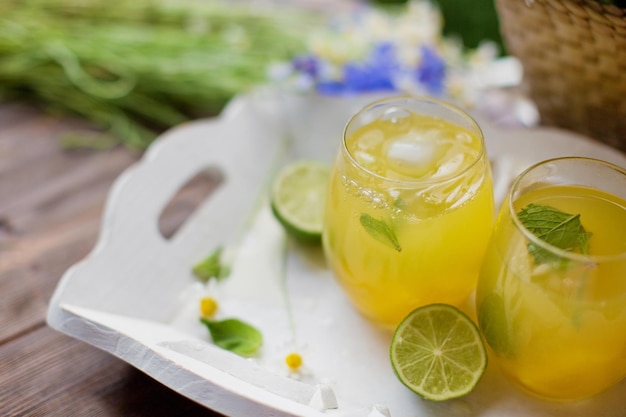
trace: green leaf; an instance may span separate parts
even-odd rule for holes
[[[391,247],[399,252],[402,250],[394,231],[384,220],[375,218],[367,214],[363,213],[360,217],[360,223],[368,233],[371,236],[375,239],[384,244]]]
[[[496,354],[510,358],[514,357],[515,353],[515,349],[513,341],[513,334],[509,329],[508,319],[505,304],[503,298],[499,294],[494,292],[487,295],[480,305],[478,311],[478,320],[484,334],[486,341]]]
[[[250,356],[254,354],[262,344],[263,340],[262,335],[255,327],[238,319],[231,318],[220,321],[215,321],[204,318],[199,319],[208,329],[215,344],[220,347],[242,356]]]
[[[524,226],[532,233],[540,239],[553,246],[566,251],[574,251],[578,250],[581,253],[587,253],[588,247],[588,242],[591,234],[586,231],[581,223],[579,214],[574,215],[566,213],[549,206],[530,204],[518,213],[518,217]],[[533,243],[528,243],[528,250],[538,264],[547,263],[561,263],[561,259],[555,254]]]
[[[230,272],[230,268],[222,263],[221,256],[223,249],[219,246],[217,249],[200,262],[193,266],[192,272],[199,280],[205,283],[209,281],[212,277],[220,280],[228,276]]]

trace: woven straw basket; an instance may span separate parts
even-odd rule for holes
[[[495,0],[502,34],[508,52],[520,60],[524,68],[524,83],[529,95],[535,102],[541,116],[542,124],[557,126],[581,133],[626,151],[626,10],[612,5],[602,5],[594,0]]]

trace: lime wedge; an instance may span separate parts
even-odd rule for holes
[[[393,336],[390,349],[391,364],[397,376],[404,385],[425,399],[439,401],[460,397],[469,393],[474,389],[486,369],[487,361],[487,354],[477,327],[469,317],[455,307],[444,304],[431,304],[414,310],[399,324]]]
[[[321,239],[327,185],[330,171],[328,166],[320,162],[307,160],[300,160],[286,166],[278,173],[273,182],[271,192],[271,205],[273,213],[289,234],[297,240],[304,243],[319,243]]]

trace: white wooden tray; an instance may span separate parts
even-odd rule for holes
[[[513,390],[492,365],[474,392],[461,399],[440,403],[426,402],[407,390],[395,377],[387,359],[390,334],[368,324],[352,310],[327,269],[320,249],[306,249],[289,243],[268,210],[264,192],[278,165],[291,158],[311,158],[330,162],[339,141],[344,123],[369,98],[343,99],[308,96],[285,96],[272,91],[262,91],[236,98],[218,118],[186,124],[167,132],[152,145],[141,161],[121,175],[110,192],[97,245],[87,257],[64,274],[51,300],[48,316],[49,326],[119,357],[179,393],[211,409],[231,416],[392,416],[597,416],[614,417],[626,415],[626,381],[591,400],[570,404],[545,403]],[[580,155],[600,158],[626,167],[625,155],[585,138],[555,129],[505,130],[477,118],[484,131],[495,178],[496,198],[500,200],[515,175],[531,163],[557,156]],[[220,301],[220,317],[238,317],[260,328],[265,343],[257,359],[246,359],[215,347],[197,317],[198,299],[208,290]],[[158,232],[158,218],[168,202],[187,180],[206,168],[219,169],[225,180],[169,240]],[[191,266],[219,246],[225,246],[233,261],[233,273],[226,281],[207,290],[192,277]],[[283,363],[285,355],[295,348],[305,360],[301,373],[290,374]],[[286,249],[286,264],[281,260]]]

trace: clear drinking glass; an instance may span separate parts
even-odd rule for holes
[[[481,272],[476,294],[476,302],[479,325],[498,365],[511,380],[525,390],[538,396],[558,400],[571,400],[592,396],[626,377],[626,170],[595,159],[571,157],[545,161],[528,169],[516,179],[499,214]]]
[[[435,302],[461,304],[475,288],[482,257],[487,244],[494,218],[492,179],[481,130],[474,120],[461,110],[447,103],[429,98],[393,97],[372,103],[361,110],[347,123],[341,144],[335,158],[328,191],[323,238],[325,254],[331,268],[351,301],[364,316],[385,326],[394,326],[416,307]]]

